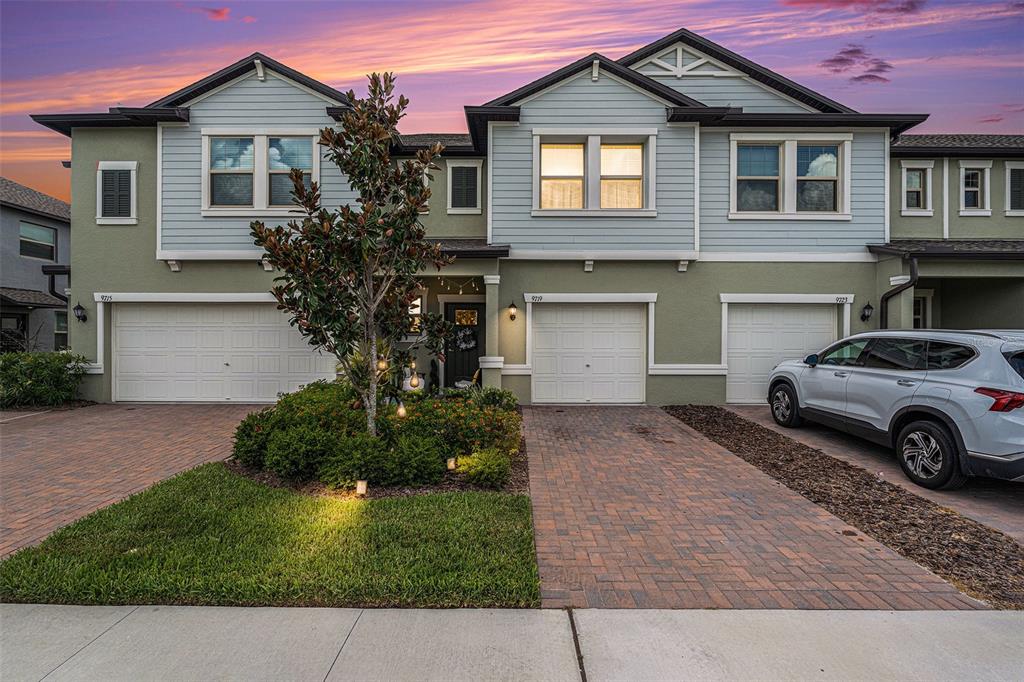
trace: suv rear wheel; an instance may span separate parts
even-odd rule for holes
[[[770,405],[773,417],[776,423],[782,426],[790,428],[797,427],[802,423],[802,419],[799,415],[799,409],[796,394],[793,388],[788,383],[779,383],[771,390],[771,401]]]
[[[916,421],[907,425],[900,431],[896,445],[899,463],[905,474],[916,484],[931,489],[955,489],[963,486],[968,478],[960,470],[955,444],[951,435],[945,426],[931,421]]]

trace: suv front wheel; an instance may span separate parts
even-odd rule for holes
[[[932,421],[916,421],[907,425],[900,431],[896,444],[899,463],[905,474],[916,484],[931,489],[955,489],[963,486],[968,478],[960,470],[957,458],[956,446],[950,433],[944,426]]]
[[[799,412],[797,398],[794,390],[788,383],[779,383],[772,389],[770,406],[773,418],[778,425],[791,428],[799,426],[802,422]]]

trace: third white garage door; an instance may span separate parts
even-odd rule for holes
[[[114,366],[115,401],[210,401],[263,402],[274,401],[279,393],[294,391],[310,381],[334,377],[335,360],[333,356],[314,351],[272,303],[120,303],[114,305]]]
[[[728,370],[726,398],[729,403],[760,403],[766,400],[768,377],[773,367],[782,360],[797,359],[822,349],[837,338],[837,306],[820,304],[729,304],[728,309]]]
[[[532,400],[537,403],[641,403],[644,399],[645,377],[645,304],[579,303],[545,303],[533,305]]]

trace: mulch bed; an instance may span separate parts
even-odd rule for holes
[[[470,484],[461,476],[454,472],[446,472],[439,484],[423,486],[399,486],[385,487],[369,485],[367,499],[376,499],[451,492],[497,492],[513,494],[529,494],[528,471],[528,463],[525,439],[521,439],[519,452],[512,456],[510,476],[506,485],[499,490],[484,488]],[[298,493],[313,496],[326,496],[345,499],[357,497],[352,490],[333,489],[318,482],[297,483],[282,478],[273,473],[245,466],[233,458],[224,463],[229,470],[271,487],[288,489]]]
[[[1009,536],[916,495],[865,470],[798,442],[719,407],[687,405],[665,407],[668,413],[806,498],[900,554],[939,575],[966,593],[999,608],[1024,609],[1024,547]]]

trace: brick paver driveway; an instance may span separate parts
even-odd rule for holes
[[[842,432],[808,422],[796,429],[784,428],[774,423],[768,405],[731,405],[727,408],[745,418],[799,442],[882,476],[888,481],[984,524],[1008,534],[1024,545],[1024,484],[985,478],[972,478],[964,488],[957,490],[930,490],[916,485],[904,475],[892,450]]]
[[[975,608],[982,606],[930,572],[892,552],[655,407],[527,407],[524,415],[543,606],[673,608],[857,608],[902,609]]]
[[[25,417],[0,424],[0,557],[37,542],[55,530],[99,508],[112,503],[179,472],[203,463],[223,459],[230,454],[232,433],[239,420],[257,405],[98,405]]]

